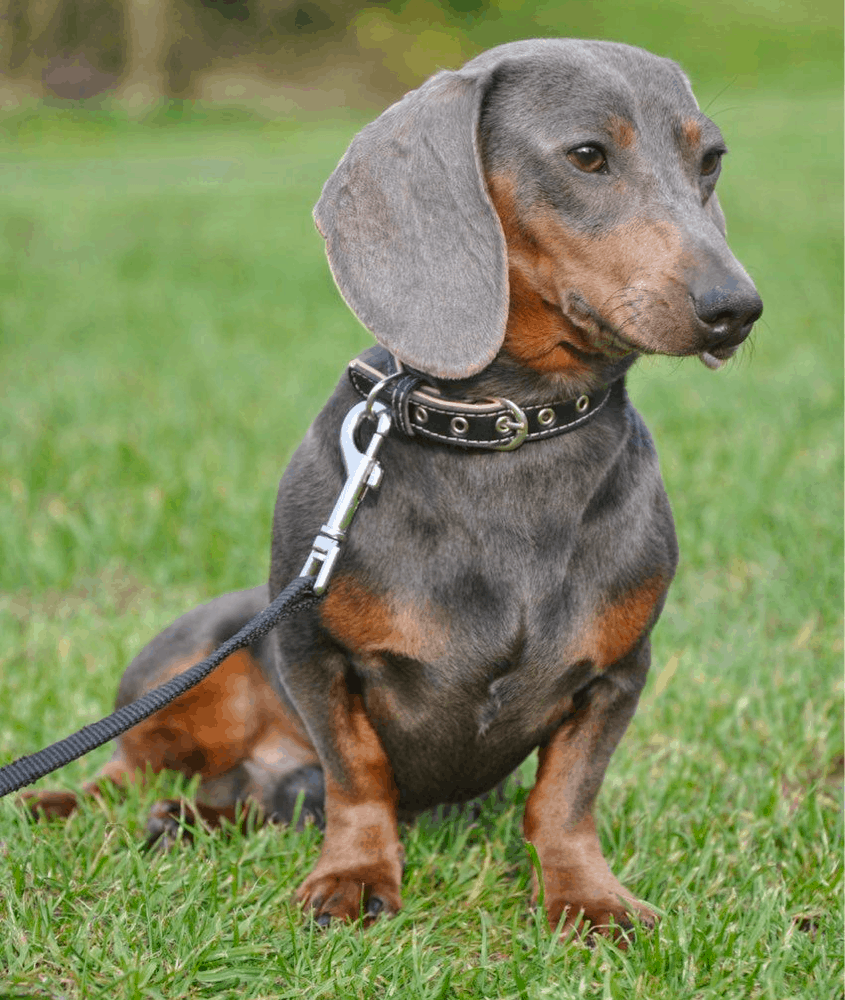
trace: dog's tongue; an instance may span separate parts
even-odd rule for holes
[[[711,370],[716,370],[722,367],[726,363],[722,360],[717,358],[710,353],[705,351],[700,353],[698,356],[702,363]]]

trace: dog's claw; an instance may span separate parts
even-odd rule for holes
[[[195,822],[194,814],[184,803],[174,800],[157,802],[152,808],[146,825],[144,849],[151,852],[167,853],[180,843],[188,845],[193,843],[193,834],[190,828]]]

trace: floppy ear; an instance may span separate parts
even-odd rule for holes
[[[508,308],[507,261],[504,234],[486,189],[479,156],[477,132],[480,109],[489,73],[442,72],[392,106],[357,135],[324,188],[314,213],[317,226],[326,239],[329,263],[338,288],[352,310],[383,346],[417,370],[442,378],[462,378],[481,370],[492,361],[503,341]]]

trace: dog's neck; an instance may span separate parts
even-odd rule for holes
[[[471,402],[478,402],[492,398],[505,398],[522,405],[575,398],[584,393],[591,393],[622,378],[637,358],[637,354],[630,354],[620,359],[591,358],[592,364],[587,375],[574,375],[570,372],[539,372],[526,367],[502,351],[491,364],[477,374],[464,379],[453,380],[439,379],[425,374],[426,380],[446,398]]]

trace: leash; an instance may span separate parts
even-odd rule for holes
[[[0,797],[26,786],[112,740],[148,717],[202,681],[228,656],[269,632],[280,620],[316,603],[312,578],[300,576],[290,583],[272,603],[205,659],[131,703],[120,708],[110,715],[31,755],[24,756],[0,769]]]
[[[118,709],[110,715],[31,755],[24,756],[0,769],[0,798],[36,781],[119,736],[198,684],[230,655],[270,632],[278,622],[316,604],[324,593],[356,510],[368,489],[378,488],[383,470],[375,457],[392,423],[388,407],[375,400],[375,391],[346,414],[341,430],[340,442],[347,478],[330,517],[317,536],[301,573],[263,610],[206,658],[133,702]],[[361,453],[355,442],[356,431],[365,420],[375,421],[375,428],[366,450]]]
[[[270,632],[278,622],[316,604],[324,594],[358,506],[368,490],[378,488],[384,473],[376,455],[394,422],[408,437],[421,436],[442,443],[501,451],[512,451],[526,441],[540,440],[571,431],[596,415],[608,401],[613,386],[594,396],[583,395],[574,400],[522,408],[504,398],[476,405],[442,398],[417,372],[407,372],[392,358],[395,370],[387,376],[358,359],[349,365],[350,382],[365,399],[353,407],[344,418],[340,433],[340,447],[347,477],[330,516],[317,535],[301,572],[269,605],[204,660],[108,716],[43,749],[0,768],[0,798],[30,784],[121,735],[203,681],[228,656]],[[364,421],[375,424],[365,451],[359,449],[355,436]]]

